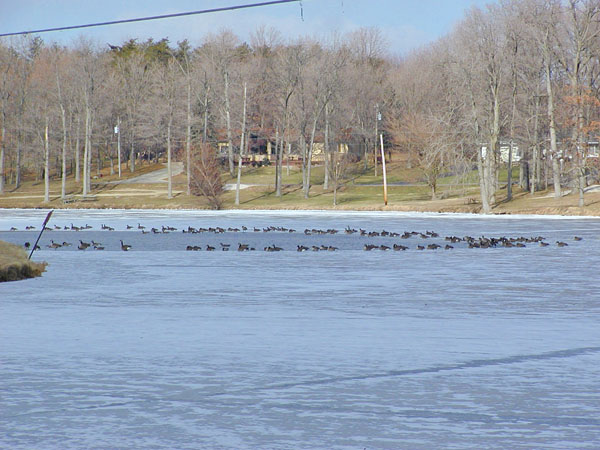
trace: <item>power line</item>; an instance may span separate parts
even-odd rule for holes
[[[239,5],[195,11],[170,14],[112,21],[102,22],[80,25],[69,26],[25,31],[6,33],[0,34],[0,37],[29,34],[35,34],[55,31],[59,31],[111,25],[136,22],[162,19],[186,16],[236,10],[287,3],[298,2],[302,5],[302,0],[274,0],[272,1],[240,5]]]

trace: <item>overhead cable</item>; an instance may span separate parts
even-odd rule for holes
[[[19,35],[44,33],[48,32],[69,30],[94,27],[127,23],[155,20],[178,17],[228,11],[266,6],[288,3],[297,2],[302,0],[274,0],[264,2],[216,8],[203,10],[153,16],[129,19],[102,22],[87,24],[61,27],[24,31],[5,33],[1,33],[0,37]]]

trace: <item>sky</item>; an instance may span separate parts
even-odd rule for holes
[[[207,32],[218,32],[222,29],[230,29],[244,40],[248,40],[250,33],[261,25],[277,28],[285,37],[292,38],[304,35],[325,37],[333,31],[344,33],[363,27],[375,26],[381,29],[390,46],[390,54],[402,55],[429,43],[451,31],[454,26],[472,6],[484,7],[493,0],[303,0],[302,2],[276,5],[233,11],[76,30],[45,33],[40,35],[46,42],[56,42],[67,45],[73,42],[81,35],[96,41],[101,45],[108,43],[117,45],[132,37],[139,40],[168,38],[172,44],[187,38],[193,45],[199,45]],[[261,0],[108,0],[0,0],[0,33],[13,32],[74,25],[200,10],[234,5],[254,3]]]

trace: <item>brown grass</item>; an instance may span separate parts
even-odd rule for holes
[[[223,209],[277,210],[312,209],[443,212],[480,213],[481,207],[477,186],[441,186],[438,200],[431,201],[429,189],[423,185],[390,186],[388,206],[384,206],[381,186],[368,185],[382,182],[380,177],[373,177],[371,168],[367,174],[359,174],[338,191],[338,206],[334,206],[332,189],[322,190],[322,167],[317,166],[313,174],[313,185],[309,199],[303,199],[299,169],[293,167],[289,178],[284,173],[283,180],[284,187],[282,197],[275,197],[273,183],[274,167],[246,168],[242,180],[242,184],[255,183],[259,185],[241,191],[239,207],[234,204],[235,192],[229,191],[223,195]],[[50,203],[43,203],[43,183],[30,180],[17,190],[8,188],[6,193],[0,196],[0,208],[60,208],[171,209],[210,209],[206,198],[186,195],[186,179],[184,173],[174,178],[172,199],[167,199],[167,184],[109,184],[105,182],[118,179],[105,168],[102,179],[92,180],[92,193],[95,201],[84,201],[81,195],[81,186],[69,177],[67,191],[74,201],[65,205],[60,198],[60,180],[56,179],[51,182]],[[577,207],[578,196],[574,193],[555,200],[550,190],[532,195],[515,188],[513,201],[504,201],[506,190],[500,191],[497,196],[497,203],[491,212],[497,214],[543,214],[600,216],[600,192],[585,193],[586,207]],[[389,181],[419,182],[419,172],[415,169],[405,169],[398,160],[390,164]],[[124,166],[123,179],[164,167],[162,164],[145,164],[136,168],[136,174],[131,174]],[[361,172],[363,166],[356,166],[356,171]],[[224,181],[233,182],[224,175]]]
[[[41,276],[45,270],[47,263],[43,262],[39,263],[28,260],[28,255],[23,249],[15,245],[0,240],[0,282],[10,281],[14,281]]]

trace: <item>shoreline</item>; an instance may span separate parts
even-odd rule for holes
[[[26,252],[20,247],[4,241],[0,241],[0,282],[7,282],[24,280],[41,276],[46,269],[47,263],[43,262],[37,262],[29,260]]]
[[[93,213],[111,215],[111,213],[120,214],[124,212],[139,213],[151,212],[166,213],[176,213],[194,215],[211,215],[224,216],[233,214],[246,215],[258,214],[305,215],[325,215],[329,214],[350,215],[366,215],[377,214],[393,216],[455,218],[488,219],[510,219],[514,220],[525,219],[577,219],[596,220],[600,219],[598,215],[558,214],[549,212],[543,213],[496,213],[486,214],[470,212],[397,209],[393,208],[382,209],[325,209],[287,208],[227,209],[216,210],[197,208],[192,209],[188,208],[112,208],[108,207],[102,208],[78,208],[72,207],[64,208],[34,207],[32,208],[0,208],[0,212],[5,211],[26,213],[36,211],[46,211],[53,210],[57,213],[76,212]],[[2,217],[0,215],[0,224]]]

